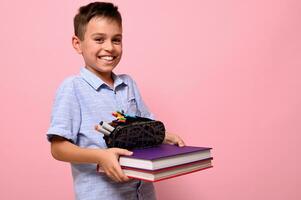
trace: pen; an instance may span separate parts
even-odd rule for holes
[[[109,124],[107,122],[101,121],[99,124],[105,129],[109,131],[110,132],[111,132],[116,128],[113,127]]]
[[[101,125],[96,125],[95,127],[95,131],[96,130],[99,132],[103,133],[105,135],[109,136],[110,134],[110,132],[102,127]]]

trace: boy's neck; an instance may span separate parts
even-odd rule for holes
[[[111,71],[110,75],[103,77],[97,76],[100,78],[111,88],[113,89],[114,87],[114,81],[112,77],[112,73]]]
[[[112,72],[105,73],[101,73],[101,72],[95,70],[88,67],[85,67],[86,69],[90,71],[97,76],[110,87],[113,89],[114,87],[114,81],[112,76]]]

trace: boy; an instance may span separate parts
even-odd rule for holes
[[[51,143],[51,153],[56,160],[71,162],[76,199],[82,200],[103,199],[124,199],[128,200],[133,199],[155,199],[154,187],[151,183],[130,179],[124,175],[118,161],[119,155],[131,155],[130,151],[118,148],[107,148],[101,134],[96,133],[94,126],[100,121],[112,121],[114,117],[110,114],[117,110],[124,110],[126,114],[153,118],[153,116],[148,110],[142,100],[135,82],[127,75],[117,75],[112,72],[121,59],[122,51],[122,19],[117,7],[110,3],[96,2],[79,8],[79,12],[74,19],[74,24],[75,34],[72,38],[72,44],[76,51],[84,57],[85,67],[81,69],[80,75],[68,78],[62,83],[57,92],[52,113],[51,124],[47,134],[48,139]],[[181,138],[174,134],[166,133],[165,143],[176,144],[180,146],[185,145]],[[100,165],[105,173],[100,173],[96,172],[96,164]]]

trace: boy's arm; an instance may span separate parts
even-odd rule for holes
[[[125,149],[116,148],[104,149],[94,149],[82,148],[78,146],[73,144],[67,140],[61,137],[53,137],[51,141],[51,152],[53,157],[58,160],[67,162],[76,163],[95,163],[100,165],[105,173],[113,180],[117,182],[124,182],[130,180],[127,176],[125,176],[119,164],[118,159],[120,155],[130,155],[133,153]]]

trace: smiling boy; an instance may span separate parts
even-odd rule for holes
[[[130,76],[126,75],[117,75],[113,73],[113,69],[118,65],[122,55],[122,22],[120,14],[116,6],[110,3],[99,2],[95,2],[79,8],[79,12],[74,19],[74,24],[75,34],[72,38],[72,44],[75,49],[84,59],[85,67],[81,69],[80,75],[67,78],[61,85],[57,92],[53,108],[51,119],[51,124],[47,134],[48,139],[51,143],[51,153],[55,159],[72,163],[71,164],[76,199],[81,200],[111,199],[118,200],[124,199],[128,200],[135,199],[156,199],[153,184],[141,181],[130,179],[123,173],[118,161],[119,155],[131,155],[131,152],[124,149],[107,147],[101,135],[96,133],[94,126],[100,121],[111,121],[115,118],[110,114],[117,110],[123,110],[130,115],[136,115],[144,117],[153,118],[143,101],[136,84]],[[176,144],[180,146],[185,145],[180,137],[174,134],[166,133],[164,143]],[[97,173],[96,168],[97,163],[101,166],[105,173]]]
[[[73,45],[77,52],[83,56],[86,65],[85,66],[88,70],[95,74],[105,82],[111,87],[113,87],[113,80],[111,74],[113,70],[119,62],[121,58],[122,54],[122,32],[121,21],[107,18],[99,17],[93,17],[88,23],[84,35],[79,33],[72,38]]]

